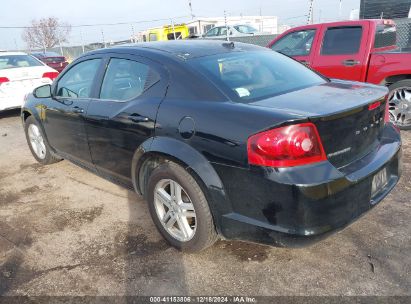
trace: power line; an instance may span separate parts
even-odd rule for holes
[[[92,24],[72,25],[59,25],[56,27],[65,28],[69,27],[72,28],[86,27],[103,26],[110,26],[123,25],[134,24],[145,23],[163,21],[167,21],[171,19],[169,18],[162,18],[160,19],[144,20],[129,22],[108,23],[102,24]],[[33,28],[35,27],[29,26],[0,26],[0,29],[22,29]],[[172,19],[177,19],[188,18],[192,16],[184,15],[186,16],[182,16],[172,17]]]

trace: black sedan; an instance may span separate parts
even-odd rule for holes
[[[29,146],[36,160],[45,165],[66,159],[118,184],[134,189],[146,198],[154,222],[160,232],[171,245],[187,251],[198,251],[211,245],[219,238],[247,240],[278,246],[299,246],[308,244],[344,227],[381,201],[397,183],[401,172],[401,143],[399,131],[389,122],[386,106],[386,88],[373,85],[326,79],[292,59],[264,48],[238,43],[215,41],[175,41],[151,43],[93,51],[80,57],[66,68],[53,84],[38,88],[29,96],[22,110],[22,118]]]

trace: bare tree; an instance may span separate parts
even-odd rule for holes
[[[26,42],[27,46],[30,50],[32,49],[41,48],[45,51],[49,48],[51,48],[57,45],[61,47],[61,43],[68,42],[68,36],[71,30],[71,26],[67,24],[59,22],[58,18],[51,17],[47,18],[43,18],[39,20],[32,20],[30,27],[25,28],[22,34],[22,39]]]

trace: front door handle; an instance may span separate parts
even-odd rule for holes
[[[348,60],[344,60],[342,63],[343,65],[348,66],[354,66],[359,64],[361,63],[357,60],[350,59]]]
[[[144,122],[148,122],[150,119],[147,117],[136,114],[130,114],[132,115],[128,116],[128,119],[133,122],[137,123]]]
[[[73,113],[75,113],[79,114],[84,113],[84,109],[76,106],[73,108]]]

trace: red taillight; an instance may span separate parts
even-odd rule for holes
[[[375,102],[371,104],[370,104],[368,108],[370,111],[375,109],[379,107],[381,105],[381,101],[377,101],[379,102]]]
[[[0,77],[0,86],[2,84],[11,81],[6,77]]]
[[[52,80],[53,80],[58,77],[59,73],[57,72],[47,72],[43,74],[42,78],[48,78]]]
[[[303,123],[301,124],[293,125],[265,131],[252,136],[248,140],[248,158],[249,164],[262,166],[279,167],[287,167],[298,166],[327,160],[317,129],[313,123]]]

